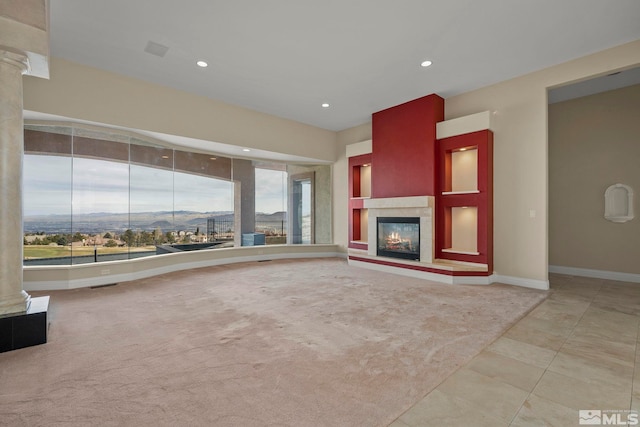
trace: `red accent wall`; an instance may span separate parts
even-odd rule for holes
[[[372,162],[375,166],[372,170],[372,198],[377,198],[436,195],[437,186],[436,123],[444,120],[444,99],[433,94],[372,114]]]
[[[438,141],[438,148],[441,167],[439,173],[439,189],[436,199],[436,210],[435,214],[436,228],[436,258],[487,264],[489,273],[493,272],[493,132],[489,130],[483,130],[442,139]],[[446,253],[441,250],[451,247],[452,226],[451,221],[451,207],[473,206],[477,208],[477,249],[480,255],[471,255]],[[443,192],[451,191],[451,152],[464,148],[477,148],[478,152],[477,167],[477,189],[480,193],[458,194],[444,195]]]

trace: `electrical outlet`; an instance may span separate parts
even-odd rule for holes
[[[104,269],[102,270],[101,271],[101,275],[106,275],[110,274],[110,270],[108,269]]]

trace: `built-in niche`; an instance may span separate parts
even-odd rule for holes
[[[462,193],[477,192],[477,156],[478,151],[476,147],[463,147],[451,153],[451,193]]]
[[[630,186],[618,183],[608,187],[605,193],[605,219],[617,223],[623,223],[632,220],[634,217],[633,200],[633,191]]]
[[[371,195],[371,180],[372,166],[371,164],[372,154],[365,154],[349,158],[349,206],[351,218],[349,224],[349,247],[359,249],[368,249],[368,231],[369,217],[367,208],[364,207],[364,200],[370,199]]]
[[[449,242],[450,246],[443,249],[443,252],[450,253],[455,253],[471,255],[479,255],[477,244],[478,216],[478,209],[474,206],[464,206],[462,207],[454,207],[450,208],[451,226],[451,238]]]
[[[493,134],[489,129],[449,137],[438,140],[440,165],[440,190],[436,202],[436,256],[441,259],[486,264],[490,270],[492,266],[492,246],[493,222],[492,207],[493,203],[492,192],[493,182],[492,178]]]

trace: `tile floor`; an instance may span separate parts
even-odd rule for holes
[[[551,290],[549,298],[532,311],[471,361],[452,375],[395,421],[391,427],[456,426],[518,426],[579,426],[579,410],[602,410],[607,417],[615,416],[614,411],[620,411],[620,421],[627,421],[629,410],[640,411],[640,350],[638,333],[640,325],[640,284],[553,274],[550,276]]]

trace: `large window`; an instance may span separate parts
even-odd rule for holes
[[[331,243],[331,220],[330,167],[286,164],[238,159],[175,148],[166,143],[116,131],[70,125],[47,126],[30,124],[25,126],[24,184],[24,265],[80,264],[133,258],[189,250],[212,249],[243,244],[245,234],[264,233],[266,244]],[[316,180],[291,180],[302,173]],[[295,197],[295,217],[290,214],[293,193]]]
[[[25,233],[24,244],[24,260],[66,257],[69,261],[71,254],[72,216],[71,208],[72,198],[72,160],[70,156],[32,155],[26,155],[23,164],[24,172],[23,189],[24,229]]]
[[[85,158],[73,158],[72,217],[72,231],[71,246],[72,264],[94,262],[96,257],[111,254],[110,259],[126,259],[130,248],[120,249],[117,245],[113,247],[105,246],[104,236],[110,234],[119,236],[129,225],[129,165],[125,163]]]
[[[181,250],[211,247],[233,239],[234,211],[234,186],[231,180],[230,159],[176,150],[135,138],[68,127],[27,126],[25,130],[24,183],[24,260],[27,265],[75,264],[140,257]],[[225,233],[209,233],[208,224],[217,220],[218,227],[225,226]],[[179,250],[169,245],[179,245]]]
[[[210,240],[231,240],[233,236],[234,217],[233,206],[233,183],[190,174],[177,172],[174,175],[175,188],[174,195],[175,204],[180,210],[176,212],[175,223],[181,243],[205,243]]]
[[[286,243],[287,230],[287,178],[286,165],[268,164],[256,164],[255,175],[255,226],[256,232],[265,233],[265,244],[282,244]]]

